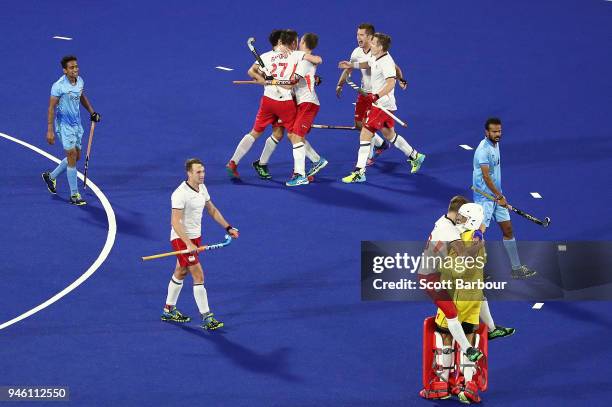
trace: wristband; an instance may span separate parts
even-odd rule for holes
[[[360,69],[360,63],[358,62],[353,62],[352,66],[354,67],[352,68],[359,69]]]
[[[228,232],[232,229],[236,229],[234,230],[238,231],[238,229],[233,227],[234,226],[229,225],[225,228],[226,232]]]

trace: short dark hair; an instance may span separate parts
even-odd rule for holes
[[[287,30],[283,30],[280,37],[281,43],[282,44],[287,46],[293,44],[298,39],[298,35],[296,31],[291,29],[285,29]]]
[[[365,30],[367,35],[374,35],[375,31],[375,29],[373,25],[369,23],[363,23],[358,26],[358,29],[363,29]]]
[[[312,33],[307,33],[302,36],[306,46],[309,50],[314,50],[318,44],[318,37],[316,34]]]
[[[61,60],[61,65],[63,69],[66,69],[67,67],[68,62],[73,61],[77,61],[77,57],[73,55],[66,55],[68,56],[64,56]]]
[[[203,163],[200,159],[196,158],[191,158],[185,161],[185,168],[187,172],[191,171],[193,165],[198,164],[203,165]]]
[[[277,45],[282,33],[282,30],[278,29],[274,29],[270,34],[268,39],[273,48],[274,47]]]
[[[496,117],[490,117],[492,118],[488,118],[485,123],[485,130],[489,130],[489,127],[491,124],[496,125],[500,125],[502,124],[500,119]]]
[[[382,45],[382,49],[386,52],[390,48],[391,42],[391,37],[388,35],[383,33],[377,32],[373,34],[373,37],[377,38],[378,42],[378,43]]]
[[[455,196],[451,199],[448,209],[448,212],[458,212],[459,208],[463,205],[469,202],[469,200],[463,196],[459,195]]]

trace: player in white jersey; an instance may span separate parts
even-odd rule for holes
[[[228,173],[232,179],[240,179],[237,167],[241,159],[251,148],[255,140],[259,138],[268,125],[280,122],[282,126],[288,129],[292,127],[296,112],[296,108],[292,95],[290,86],[276,85],[267,85],[262,71],[258,64],[254,63],[248,71],[248,75],[264,86],[264,94],[261,100],[259,109],[252,130],[242,138],[226,167]],[[261,55],[261,58],[270,74],[277,80],[290,80],[296,68],[298,62],[304,57],[304,53],[294,52],[289,53],[286,49],[297,49],[297,33],[292,30],[282,30],[280,37],[280,43],[285,49],[272,50]],[[317,63],[321,63],[320,58],[312,56],[308,58]]]
[[[175,307],[186,276],[190,273],[193,280],[193,291],[195,300],[202,318],[202,329],[213,330],[223,327],[223,323],[215,319],[209,307],[207,293],[204,284],[204,276],[202,267],[199,261],[197,249],[201,244],[201,222],[204,208],[210,217],[226,230],[229,235],[234,238],[239,238],[238,230],[229,224],[211,200],[204,182],[205,169],[202,162],[198,159],[188,159],[185,165],[187,179],[173,193],[171,199],[172,205],[171,226],[171,245],[175,251],[188,249],[190,253],[177,255],[177,260],[174,272],[168,287],[166,303],[161,316],[162,321],[189,322],[190,318],[184,315]]]
[[[302,59],[297,65],[295,73],[295,80],[297,80],[293,88],[295,99],[297,106],[297,111],[293,127],[289,132],[295,136],[289,136],[293,144],[303,142],[305,151],[305,155],[294,155],[294,160],[302,160],[295,163],[294,167],[305,167],[305,157],[308,157],[312,164],[306,175],[309,179],[317,173],[328,164],[327,160],[319,155],[305,138],[310,130],[315,117],[319,110],[320,104],[314,87],[316,86],[316,65],[306,59]],[[252,164],[260,176],[265,179],[261,174],[269,175],[267,164],[267,160],[271,155],[277,143],[269,143],[267,141],[261,156],[265,157],[265,161],[260,160]],[[318,44],[318,36],[313,33],[307,33],[302,36],[299,45],[299,51],[307,55],[311,55],[312,51]]]
[[[371,41],[375,32],[374,25],[367,23],[363,23],[358,26],[357,33],[357,41],[358,45],[351,54],[350,59],[350,63],[356,63],[367,62],[371,56]],[[371,107],[371,102],[365,95],[359,94],[358,95],[355,105],[354,124],[358,129],[362,129],[362,124],[366,117]],[[372,165],[375,159],[386,150],[389,148],[389,143],[375,133],[372,139],[372,146],[367,165]],[[360,69],[361,75],[361,88],[370,95],[372,93],[371,82],[371,71],[369,67],[364,69]],[[336,92],[337,97],[340,97],[342,90],[347,78],[351,76],[352,68],[345,68],[338,81]],[[404,79],[400,67],[396,65],[396,75],[402,89],[406,89],[407,83]]]
[[[382,33],[375,33],[371,45],[372,55],[368,62],[358,62],[340,61],[339,68],[371,68],[371,77],[372,93],[366,97],[372,103],[376,103],[391,112],[397,110],[394,94],[396,79],[396,73],[395,62],[388,52],[391,42],[391,37]],[[366,178],[365,173],[366,162],[370,151],[370,143],[375,132],[379,129],[386,139],[405,154],[412,166],[412,173],[416,173],[425,159],[425,155],[417,152],[404,138],[394,131],[394,120],[382,110],[372,105],[360,133],[360,145],[356,167],[351,173],[341,180],[345,183],[365,182]]]

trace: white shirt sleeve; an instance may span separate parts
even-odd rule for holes
[[[395,78],[396,76],[396,71],[395,64],[392,58],[388,57],[390,58],[385,57],[381,65],[383,73],[385,79],[391,78]]]
[[[180,188],[176,190],[175,190],[172,195],[171,197],[172,209],[181,209],[181,210],[185,208],[186,200],[184,193],[182,192]]]
[[[201,184],[200,187],[202,191],[202,193],[205,199],[205,202],[207,202],[211,199],[208,191],[205,185],[203,184]]]

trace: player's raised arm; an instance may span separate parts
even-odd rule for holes
[[[396,64],[395,65],[396,73],[396,77],[399,83],[401,89],[404,90],[407,88],[408,84],[404,77],[403,73],[400,67]]]
[[[197,251],[197,246],[190,240],[185,231],[183,225],[181,221],[183,214],[183,209],[172,208],[171,223],[172,227],[176,233],[180,238],[186,245],[189,252],[194,253]]]
[[[306,53],[303,58],[305,60],[315,65],[318,65],[323,63],[323,61],[321,57],[320,56]]]
[[[260,84],[265,85],[265,79],[261,72],[261,71],[258,64],[254,63],[249,69],[247,72],[248,75]]]
[[[359,69],[366,69],[370,68],[370,66],[368,62],[356,62],[344,61],[340,61],[338,65],[338,68],[345,69],[352,69],[350,68]]]
[[[348,68],[343,70],[341,75],[337,83],[336,90],[336,94],[338,98],[340,97],[342,90],[344,84],[345,84],[348,77],[351,73],[353,69]]]
[[[238,229],[232,227],[225,219],[221,213],[216,207],[211,200],[208,200],[205,205],[206,210],[213,220],[215,220],[219,225],[223,227],[232,238],[238,238],[239,234]]]
[[[55,142],[54,123],[55,110],[59,102],[59,98],[54,96],[50,96],[48,112],[48,125],[46,137],[48,143],[52,145]]]

